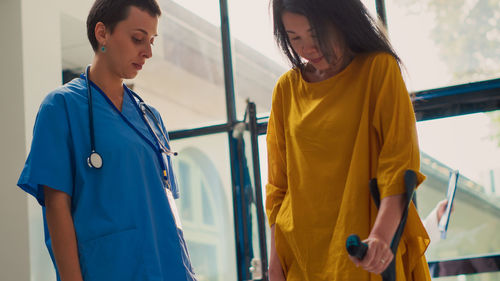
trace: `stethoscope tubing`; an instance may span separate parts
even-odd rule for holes
[[[144,102],[140,102],[139,107],[140,109],[142,105],[145,109],[141,109],[143,116],[144,120],[145,120],[151,129],[153,126],[147,116],[146,109],[154,119],[158,127],[160,132],[165,140],[168,140],[167,136],[165,135],[164,130],[160,128],[160,123],[150,108]],[[161,142],[159,137],[155,131],[151,130],[153,135],[157,140],[157,141],[159,145],[160,143],[161,149],[164,153],[168,155],[172,155],[176,156],[178,152],[171,151],[169,147],[168,147],[162,142]]]
[[[93,168],[98,169],[102,168],[103,164],[102,158],[99,153],[96,152],[95,145],[94,122],[93,115],[93,111],[92,94],[89,81],[89,75],[90,65],[86,67],[85,78],[87,88],[88,102],[89,119],[90,137],[91,151],[87,159],[87,163],[89,167]]]
[[[177,155],[177,152],[171,151],[168,138],[164,132],[159,121],[156,117],[153,112],[140,96],[132,91],[124,85],[124,89],[132,100],[138,99],[139,103],[134,101],[134,106],[145,123],[149,131],[156,140],[156,145],[155,145],[141,133],[139,132],[137,128],[130,123],[127,119],[123,117],[122,113],[118,111],[122,118],[131,128],[137,132],[139,136],[145,140],[153,149],[156,152],[159,162],[164,173],[163,176],[164,179],[170,187],[171,185],[168,173],[170,171],[167,167],[168,163],[164,163],[169,160],[161,154],[172,155]],[[87,160],[89,167],[98,169],[102,167],[102,158],[96,150],[95,143],[94,123],[91,87],[91,82],[89,79],[89,73],[90,65],[86,67],[85,76],[85,80],[87,89],[89,113],[90,143],[91,141],[91,152]],[[146,115],[146,109],[154,119],[158,127],[158,128],[165,140],[166,145],[162,142],[152,128],[152,125]],[[116,110],[117,110],[107,96],[103,95],[107,102]],[[92,161],[97,157],[101,164]],[[139,104],[145,108],[144,110],[140,108]]]
[[[93,110],[92,94],[89,82],[89,70],[90,66],[88,66],[86,70],[86,74],[85,76],[87,88],[88,100],[89,121],[90,134],[91,144],[91,151],[95,151],[95,142],[94,129]]]
[[[170,170],[168,166],[168,160],[167,155],[177,155],[177,152],[172,152],[169,148],[168,139],[161,128],[161,125],[151,109],[147,106],[142,98],[137,94],[128,88],[129,87],[124,86],[127,93],[131,99],[137,98],[140,103],[134,102],[134,106],[145,123],[151,135],[156,139],[157,144],[156,153],[163,171],[163,178],[169,189],[171,189],[170,175],[168,174]],[[162,133],[166,142],[168,147],[165,146],[154,131],[151,124],[148,119],[145,111],[140,108],[139,104],[142,104],[151,114],[155,120],[158,128]],[[142,136],[133,125],[132,127]],[[151,142],[146,139],[149,143]]]

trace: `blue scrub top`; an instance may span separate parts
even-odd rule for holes
[[[103,167],[99,169],[90,168],[86,162],[90,152],[90,136],[86,80],[80,77],[51,92],[41,104],[35,123],[31,150],[17,185],[35,197],[43,207],[46,245],[53,260],[51,241],[46,224],[43,185],[65,192],[71,196],[72,212],[78,245],[80,263],[84,280],[142,280],[190,281],[195,279],[182,231],[177,227],[163,186],[160,161],[156,149],[156,139],[152,136],[142,118],[131,95],[124,90],[122,113],[118,110],[101,90],[91,81],[96,149],[103,159]],[[178,197],[177,184],[172,180],[173,197]],[[171,170],[170,179],[175,178]],[[155,115],[161,120],[156,110]]]

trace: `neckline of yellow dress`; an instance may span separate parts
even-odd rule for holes
[[[297,69],[300,79],[305,85],[315,87],[313,86],[318,86],[330,83],[332,81],[336,80],[340,77],[344,75],[351,69],[359,55],[354,55],[349,63],[345,66],[343,70],[336,74],[323,80],[314,82],[310,82],[305,79],[303,74],[301,70]]]

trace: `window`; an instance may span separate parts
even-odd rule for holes
[[[159,0],[163,13],[160,19],[158,29],[160,34],[156,39],[152,57],[141,72],[132,82],[136,91],[143,97],[146,102],[155,106],[161,114],[169,131],[221,123],[226,122],[225,94],[220,29],[218,24],[219,18],[218,0],[192,1],[181,1]]]
[[[180,197],[176,202],[178,206],[184,233],[192,263],[199,280],[214,281],[236,280],[236,269],[234,223],[232,212],[233,208],[232,203],[227,134],[217,134],[209,136],[172,141],[172,147],[180,153],[174,159],[173,165],[176,173],[180,191]]]
[[[392,42],[407,68],[409,88],[413,91],[423,90],[496,78],[500,76],[500,14],[500,0],[386,0],[389,36]]]
[[[446,239],[432,242],[426,253],[428,260],[434,260],[495,253],[500,250],[500,196],[500,137],[500,111],[481,113],[431,120],[418,123],[418,127],[421,149],[421,170],[428,178],[418,190],[418,207],[422,218],[426,217],[438,202],[445,198],[449,174],[450,170],[458,170],[460,174],[458,180],[453,212],[452,212]]]

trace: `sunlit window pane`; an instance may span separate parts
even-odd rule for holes
[[[208,187],[203,180],[201,183],[202,196],[202,200],[201,201],[203,213],[202,212],[203,219],[203,223],[207,225],[215,225],[215,218],[216,214],[214,212],[214,207],[212,202],[213,198],[208,192]]]
[[[246,105],[246,99],[252,100],[257,106],[257,113],[260,115],[268,115],[270,111],[272,94],[273,88],[279,77],[290,68],[288,62],[278,49],[275,43],[273,36],[272,11],[269,7],[269,0],[254,0],[252,1],[242,0],[229,1],[229,16],[232,39],[233,61],[237,111],[239,118],[243,117]]]
[[[439,201],[445,199],[450,170],[459,170],[459,175],[453,210],[451,214],[448,231],[446,239],[439,239],[439,230],[437,238],[433,239],[426,253],[429,260],[445,259],[476,255],[496,253],[500,251],[500,238],[497,234],[500,230],[500,161],[500,111],[488,113],[482,113],[432,120],[418,123],[421,152],[421,170],[428,177],[418,190],[418,204],[420,215],[425,219]]]
[[[500,0],[386,0],[389,34],[392,42],[402,58],[407,68],[409,76],[408,84],[411,90],[421,90],[490,79],[500,77],[500,8]]]
[[[192,207],[192,194],[194,193],[192,190],[192,174],[190,170],[190,166],[186,163],[181,161],[178,161],[179,172],[178,177],[180,186],[182,186],[182,195],[180,198],[182,209],[181,216],[184,221],[193,221],[194,217]]]
[[[184,0],[159,0],[163,12],[159,22],[159,35],[155,40],[155,45],[153,49],[153,57],[145,64],[144,68],[132,82],[135,89],[144,99],[148,103],[158,109],[164,119],[168,130],[184,129],[226,122],[226,109],[219,12],[219,0],[194,1]]]
[[[176,200],[182,221],[184,235],[192,261],[195,272],[200,280],[218,281],[237,280],[237,276],[233,209],[231,176],[227,133],[172,141],[172,146],[179,154],[174,157],[173,165],[177,175],[180,193],[180,199]]]

